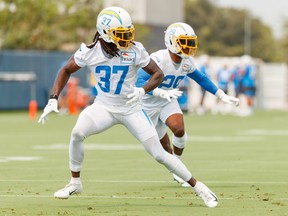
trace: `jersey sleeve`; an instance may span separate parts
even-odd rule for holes
[[[218,88],[209,78],[207,75],[201,72],[197,69],[196,69],[191,73],[187,74],[188,78],[189,77],[199,84],[202,88],[211,93],[214,94],[217,92]]]
[[[85,58],[86,54],[89,49],[90,48],[87,48],[86,44],[82,43],[80,46],[80,48],[75,52],[74,57],[75,62],[79,67],[83,67],[87,65],[86,62]]]
[[[142,67],[146,67],[149,63],[150,61],[150,57],[148,53],[144,47],[140,42],[135,42],[137,47],[138,47],[139,56],[139,60],[138,58],[139,62],[138,63],[139,67],[144,68]]]
[[[164,67],[163,62],[164,62],[163,59],[163,55],[160,54],[163,54],[159,51],[154,53],[153,52],[150,56],[152,60],[153,59],[156,63],[158,66],[159,67],[163,70]]]

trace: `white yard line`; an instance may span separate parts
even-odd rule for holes
[[[104,183],[129,183],[140,184],[138,183],[151,184],[175,184],[175,182],[173,181],[158,181],[140,180],[142,181],[134,180],[83,180],[83,183],[87,182]],[[221,185],[230,184],[270,184],[268,185],[275,184],[288,184],[288,181],[205,181],[205,183],[210,184],[217,184]],[[67,180],[62,180],[44,179],[40,180],[28,179],[5,179],[7,180],[0,179],[0,182],[67,182]]]
[[[258,136],[260,137],[250,136],[189,136],[188,140],[190,141],[205,142],[249,142],[254,141],[252,142],[263,141],[264,139],[264,137]]]
[[[196,196],[191,195],[190,197],[173,197],[163,196],[159,197],[153,196],[122,196],[114,195],[110,196],[96,195],[76,195],[69,198],[70,199],[85,199],[89,198],[104,199],[147,199],[156,200],[154,199],[161,200],[196,200],[200,200],[200,198]],[[0,194],[0,198],[50,198],[48,199],[54,198],[53,195],[4,195]],[[287,201],[288,199],[288,198],[284,197],[279,197],[281,198],[269,198],[269,200],[282,201]],[[218,197],[219,200],[238,200],[239,202],[239,198],[227,197],[228,198],[222,197],[220,198]],[[261,198],[256,198],[248,197],[244,200],[257,201],[261,200]]]
[[[263,129],[253,129],[249,130],[242,130],[237,132],[237,134],[241,135],[252,136],[288,136],[288,130],[275,130],[271,129],[267,130]]]
[[[85,143],[85,150],[126,150],[143,150],[143,146],[139,143],[131,144],[105,144]],[[34,149],[38,149],[53,150],[64,150],[62,149],[68,150],[69,146],[68,144],[52,144],[50,145],[39,145],[33,146]]]
[[[6,157],[0,156],[0,163],[4,163],[12,161],[31,161],[40,160],[41,158],[42,157],[34,156],[4,156]]]
[[[194,142],[247,142],[259,142],[264,140],[263,136],[256,137],[258,136],[189,136],[188,140]],[[143,146],[139,143],[123,144],[118,143],[114,144],[92,143],[85,143],[85,149],[90,150],[143,150]],[[60,143],[55,143],[57,144],[45,145],[37,145],[33,146],[34,149],[47,150],[68,150],[69,146],[68,144]]]

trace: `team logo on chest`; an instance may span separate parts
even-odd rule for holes
[[[136,53],[134,52],[120,52],[120,63],[123,64],[131,64],[135,63],[136,55]]]
[[[185,64],[184,65],[183,63],[182,68],[181,74],[186,74],[191,71],[191,67],[192,69],[191,65]]]

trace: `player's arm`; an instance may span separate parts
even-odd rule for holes
[[[153,59],[150,59],[150,60],[149,64],[145,67],[142,69],[150,75],[150,77],[147,81],[142,87],[145,91],[145,93],[152,91],[154,89],[162,83],[164,79],[164,75],[163,72],[155,62]]]
[[[157,87],[152,91],[148,92],[148,94],[163,98],[169,101],[169,103],[172,99],[173,98],[177,99],[178,97],[182,95],[183,92],[178,89],[178,88],[170,90],[165,90]],[[137,73],[138,77],[136,84],[136,87],[141,87],[146,84],[148,80],[149,80],[151,76],[146,71],[141,68],[140,68]]]
[[[74,55],[72,55],[67,62],[60,70],[55,80],[54,84],[52,88],[51,95],[54,95],[58,97],[61,92],[68,81],[72,73],[73,73],[80,69],[80,68],[76,63],[74,59]]]
[[[208,76],[203,73],[202,73],[197,69],[191,73],[187,74],[188,78],[189,77],[198,83],[202,88],[211,93],[217,97],[224,102],[238,106],[239,104],[239,99],[231,96],[226,95],[223,91],[216,86],[209,78]]]
[[[38,123],[42,122],[42,124],[44,124],[46,119],[47,119],[48,114],[53,111],[55,112],[59,112],[58,109],[58,97],[66,84],[68,81],[72,73],[73,73],[80,69],[80,68],[76,63],[74,59],[74,55],[72,55],[68,61],[60,70],[54,82],[54,84],[52,88],[51,94],[47,104],[44,109],[44,110],[38,121]]]
[[[163,72],[158,66],[155,62],[154,60],[150,59],[150,61],[147,66],[143,67],[143,70],[150,76],[146,83],[142,86],[140,87],[130,86],[133,88],[133,92],[127,95],[127,99],[131,99],[125,103],[130,104],[131,104],[136,101],[139,101],[145,93],[147,93],[151,91],[161,84],[162,83],[164,79],[164,75]]]
[[[169,90],[165,90],[157,87],[158,88],[153,89],[153,91],[148,92],[148,94],[163,98],[169,101],[169,102],[174,98],[176,99],[181,96],[183,92],[181,91],[177,88]],[[138,77],[136,84],[136,87],[141,87],[147,83],[151,76],[146,71],[141,68],[140,68],[137,73]]]
[[[139,70],[138,68],[137,75],[137,80],[135,86],[137,87],[141,87],[146,84],[148,80],[149,80],[151,76],[146,71],[141,68]]]
[[[201,72],[197,69],[191,73],[187,74],[188,77],[192,79],[196,82],[204,89],[214,95],[215,95],[216,91],[217,93],[218,88],[209,78],[206,74]]]

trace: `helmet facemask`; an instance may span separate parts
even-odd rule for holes
[[[175,41],[174,42],[179,46],[179,54],[182,56],[187,57],[191,56],[195,56],[196,52],[197,52],[198,44],[198,40],[197,36],[192,36],[180,35],[178,38],[174,37],[171,38]]]
[[[119,27],[117,28],[112,28],[108,30],[108,35],[119,49],[128,49],[132,46],[134,39],[134,35],[135,29],[132,27],[127,28]]]

